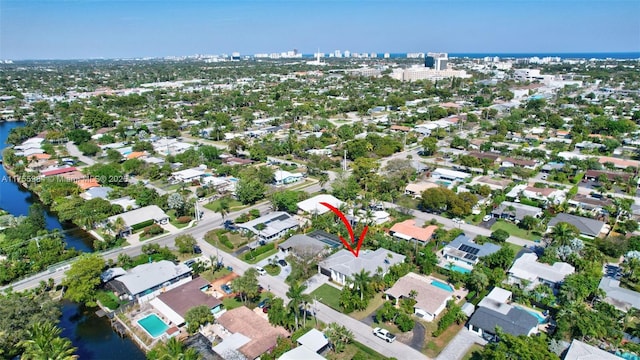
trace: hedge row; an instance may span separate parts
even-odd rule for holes
[[[154,224],[154,220],[152,219],[133,225],[132,228],[133,232],[134,231],[145,228],[146,227]]]
[[[233,243],[230,241],[226,235],[218,235],[218,238],[220,242],[221,243],[225,246],[230,249],[233,249],[234,247]]]
[[[253,250],[246,253],[245,252],[244,259],[246,260],[250,260],[275,248],[275,243],[270,243],[259,247]]]

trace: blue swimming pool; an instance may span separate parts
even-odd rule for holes
[[[621,352],[617,351],[616,354],[616,356],[618,356],[624,359],[629,360],[640,360],[640,356],[637,355],[632,353],[626,352]]]
[[[451,185],[451,182],[442,180],[437,180],[436,183],[443,186],[448,187]]]
[[[449,292],[453,292],[454,290],[451,286],[446,283],[436,280],[432,280],[431,285],[439,288]]]
[[[448,270],[449,269],[457,272],[466,274],[471,272],[471,270],[455,265],[449,264],[451,265],[447,265]]]
[[[151,337],[156,338],[160,336],[166,332],[170,327],[165,323],[155,314],[151,314],[137,321],[140,327],[142,327]]]
[[[535,311],[519,306],[516,305],[515,307],[519,309],[523,310],[534,316],[535,316],[538,321],[539,324],[541,324],[545,323],[546,319],[546,318],[539,313]]]

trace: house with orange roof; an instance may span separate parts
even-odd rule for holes
[[[42,160],[49,160],[51,157],[51,155],[43,153],[39,153],[41,154],[33,154],[27,157],[28,160],[35,160],[39,161]]]
[[[438,227],[434,225],[430,225],[425,228],[417,227],[414,219],[409,219],[402,222],[394,224],[389,231],[390,235],[404,240],[415,241],[419,241],[425,243],[432,239],[433,236]]]
[[[129,159],[136,159],[144,156],[147,154],[144,152],[135,151],[130,153],[126,156],[127,161]]]
[[[94,178],[89,178],[87,179],[83,179],[76,181],[76,184],[84,191],[85,191],[91,188],[98,187],[100,186],[99,182]]]

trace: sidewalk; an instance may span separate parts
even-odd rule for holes
[[[474,343],[476,343],[483,346],[487,344],[487,341],[471,332],[466,328],[462,328],[454,338],[449,343],[441,353],[437,356],[436,360],[461,360]]]

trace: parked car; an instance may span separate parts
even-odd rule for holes
[[[455,223],[462,223],[463,221],[459,218],[455,218],[451,220]]]
[[[193,248],[193,253],[197,254],[201,254],[202,252],[201,248],[197,245],[194,245]]]
[[[196,261],[195,259],[192,259],[185,261],[184,264],[189,267],[192,267],[193,265]]]
[[[259,275],[265,275],[268,273],[261,267],[255,267],[255,268]]]
[[[222,290],[227,294],[231,294],[233,291],[231,287],[230,288],[229,284],[223,284],[221,287]]]
[[[396,340],[396,336],[390,333],[388,330],[377,327],[373,329],[373,334],[389,343],[391,343]]]
[[[268,313],[269,309],[270,309],[270,305],[267,304],[267,305],[262,308],[263,313]]]
[[[485,215],[483,218],[483,222],[487,222],[491,220],[492,218],[492,216],[490,215]]]
[[[280,259],[279,261],[278,259],[278,263],[281,267],[285,267],[289,264],[283,259]]]
[[[261,308],[267,307],[270,306],[269,302],[269,298],[267,298],[263,299],[263,300],[259,302],[258,307]]]

